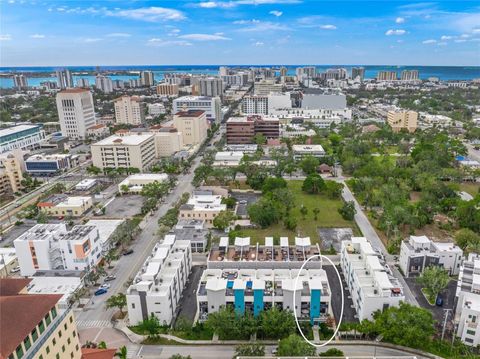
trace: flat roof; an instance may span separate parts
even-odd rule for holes
[[[123,145],[139,145],[148,140],[154,137],[154,134],[144,134],[140,135],[134,134],[136,135],[130,135],[122,136],[112,135],[91,145],[94,146],[102,146]]]
[[[37,125],[19,125],[15,126],[3,129],[0,129],[0,137],[9,135],[14,134],[18,132],[36,128],[41,128],[41,126]]]
[[[324,152],[323,146],[321,145],[293,145],[292,147],[293,151],[313,151]]]

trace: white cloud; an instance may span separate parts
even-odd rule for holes
[[[37,39],[41,39],[45,38],[45,35],[41,34],[34,34],[29,36],[31,37],[29,38]]]
[[[254,19],[250,20],[237,20],[232,23],[235,24],[240,25],[251,24],[255,24],[260,23],[260,20]]]
[[[287,4],[294,4],[301,3],[301,0],[239,0],[233,1],[205,1],[197,3],[193,3],[187,4],[192,7],[197,7],[209,9],[216,8],[221,8],[225,9],[232,8],[242,5],[264,5]]]
[[[102,40],[101,38],[85,38],[81,40],[86,43],[91,43],[98,42]]]
[[[447,44],[447,42],[439,42],[438,41],[437,46],[446,46]]]
[[[260,41],[258,41],[254,43],[254,46],[259,47],[265,46],[264,45],[264,43]]]
[[[480,34],[480,28],[475,28],[477,29],[473,29],[472,32],[474,34]]]
[[[12,40],[12,38],[10,34],[0,34],[0,41],[8,41]]]
[[[388,29],[390,30],[386,31],[385,35],[390,36],[394,35],[398,36],[406,34],[406,31],[402,29]]]
[[[470,35],[468,34],[463,34],[459,36],[461,37],[459,38],[465,39],[470,38]]]
[[[111,33],[106,35],[107,37],[111,37],[124,38],[131,37],[131,34],[127,33]]]
[[[433,39],[428,39],[430,40],[425,40],[421,43],[426,44],[433,44],[437,43],[437,41]]]
[[[178,10],[174,9],[159,7],[149,7],[147,8],[142,8],[127,10],[110,10],[106,12],[106,15],[136,20],[151,22],[169,21],[170,20],[175,21],[184,20],[186,17],[183,12]]]
[[[405,22],[405,18],[401,17],[397,17],[395,21],[397,24],[401,24]]]
[[[334,25],[328,24],[324,25],[322,25],[318,26],[322,29],[329,30],[335,30],[338,28]]]
[[[444,35],[439,38],[443,41],[450,40],[454,38],[453,36],[448,36]]]
[[[184,35],[178,36],[179,38],[188,40],[197,41],[212,41],[227,40],[231,40],[230,38],[217,34],[188,34]]]
[[[252,22],[252,26],[248,26],[240,29],[236,31],[243,32],[256,32],[275,31],[287,31],[291,30],[290,28],[284,25],[279,24],[270,22],[266,22],[256,21],[257,22]]]
[[[465,39],[455,39],[454,42],[457,43],[462,43],[468,41]]]
[[[283,12],[281,11],[273,10],[268,13],[277,17],[279,17],[283,15]]]
[[[172,46],[170,45],[177,46],[192,46],[192,43],[188,42],[189,41],[173,40],[163,40],[159,38],[152,38],[148,40],[147,45],[150,46],[156,46],[160,47],[165,46]]]

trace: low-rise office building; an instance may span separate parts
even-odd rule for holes
[[[62,224],[37,224],[19,237],[13,241],[18,259],[21,274],[24,276],[30,276],[34,274],[38,271],[57,271],[61,270],[82,271],[88,271],[93,267],[98,264],[102,257],[102,248],[98,230],[95,226],[89,225],[76,225],[68,232],[63,222]]]
[[[321,145],[293,145],[292,148],[295,160],[300,160],[304,157],[307,156],[311,156],[319,158],[324,157],[326,153]]]
[[[422,273],[424,269],[430,266],[439,266],[445,269],[451,275],[458,275],[460,270],[460,266],[463,259],[463,251],[453,243],[446,243],[434,242],[425,236],[410,236],[408,242],[404,240],[401,244],[400,255],[400,267],[406,277]]]
[[[238,144],[242,145],[247,144],[253,144],[255,135],[262,135],[267,139],[275,139],[279,138],[279,118],[254,115],[243,117],[233,117],[227,120],[226,127],[227,145]]]
[[[192,252],[195,253],[205,252],[207,245],[207,236],[209,232],[205,227],[205,220],[192,219],[190,220],[179,220],[176,225],[172,233],[176,236],[177,239],[186,240],[190,242]]]
[[[75,186],[75,190],[80,191],[87,191],[93,188],[97,185],[97,180],[93,178],[88,178],[81,181],[76,185]]]
[[[460,271],[457,286],[456,296],[455,323],[457,323],[457,330],[456,335],[461,339],[464,344],[474,347],[480,345],[480,254],[470,253],[468,259],[463,262]]]
[[[394,132],[398,132],[404,129],[410,132],[414,132],[417,128],[418,113],[414,111],[398,110],[394,110],[392,111],[388,111],[387,116],[387,121],[390,126]]]
[[[162,242],[156,244],[151,254],[144,263],[134,279],[132,285],[127,289],[126,298],[130,325],[136,325],[149,318],[152,314],[158,318],[161,324],[169,325],[175,316],[182,291],[185,287],[192,266],[191,250],[189,241],[179,240],[175,240],[175,236],[167,235]]]
[[[142,174],[134,174],[129,176],[121,182],[119,183],[118,188],[120,193],[134,193],[139,194],[142,190],[145,185],[150,184],[155,182],[162,183],[168,181],[168,174],[162,174],[144,173]],[[126,190],[128,186],[128,191]]]
[[[179,219],[195,219],[204,220],[206,228],[212,228],[214,218],[221,212],[227,209],[226,205],[222,203],[222,195],[215,195],[210,191],[195,191],[186,203],[179,207]]]
[[[141,171],[145,171],[153,165],[156,156],[154,134],[147,134],[145,135],[129,135],[123,136],[113,135],[91,145],[91,149],[93,165],[101,169],[110,168],[126,168],[131,167],[139,169]]]
[[[45,134],[41,126],[37,125],[19,125],[11,127],[8,128],[0,129],[0,153],[4,153],[10,151],[18,149],[25,150],[29,150],[36,149],[40,148],[40,143],[45,140]]]
[[[39,359],[46,358],[64,358],[81,359],[81,352],[79,338],[73,311],[68,308],[62,310],[57,303],[62,298],[62,294],[28,294],[27,287],[31,280],[22,278],[16,279],[0,279],[0,327],[2,334],[0,338],[0,357],[9,359],[32,358]]]
[[[363,237],[352,237],[351,240],[342,241],[340,262],[347,286],[351,296],[359,320],[371,319],[374,312],[378,310],[383,310],[393,306],[398,306],[400,302],[405,300],[402,286],[395,277],[391,274],[391,270],[385,262],[381,261],[378,255],[373,249],[370,243]]]
[[[237,151],[235,152],[217,152],[215,155],[215,160],[213,164],[214,167],[234,167],[239,165],[244,155],[243,152]]]
[[[79,156],[70,154],[39,154],[31,156],[25,160],[26,171],[31,175],[36,176],[34,175],[40,176],[51,175],[71,169],[79,165]]]
[[[56,194],[38,203],[37,206],[40,210],[50,216],[61,216],[80,217],[87,211],[93,207],[93,202],[91,197],[87,196],[81,196],[71,197],[64,195]]]
[[[312,129],[308,129],[304,127],[297,124],[293,124],[289,125],[281,125],[280,128],[280,137],[283,138],[289,138],[304,137],[302,136],[308,137],[312,137],[316,135],[316,132]]]

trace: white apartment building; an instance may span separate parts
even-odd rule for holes
[[[13,241],[18,259],[20,270],[22,276],[32,276],[36,271],[63,270],[88,271],[100,261],[102,256],[102,248],[98,230],[95,226],[87,225],[76,225],[68,232],[65,223],[59,224],[37,224],[19,237]]]
[[[40,125],[20,125],[16,126],[0,129],[0,153],[3,153],[18,149],[24,150],[28,150],[40,148],[40,143],[45,140],[45,133]]]
[[[272,113],[278,109],[291,108],[292,106],[290,97],[290,93],[271,93],[267,95],[254,95],[244,96],[242,103],[242,114],[260,114],[267,115]]]
[[[98,90],[103,92],[105,93],[109,93],[113,92],[113,83],[111,79],[109,77],[101,75],[97,75],[95,79],[95,86]]]
[[[91,145],[91,149],[93,165],[102,169],[109,168],[125,168],[132,167],[137,168],[141,171],[147,170],[154,162],[156,155],[155,149],[154,134],[146,135],[132,135],[120,136],[114,135],[104,139]]]
[[[200,96],[219,97],[223,96],[223,89],[224,91],[223,83],[222,79],[217,77],[210,77],[206,78],[200,78],[198,82],[199,94]]]
[[[237,86],[241,87],[245,86],[248,82],[248,75],[249,74],[240,72],[236,74],[222,75],[221,78],[222,80],[226,86]]]
[[[189,110],[187,111],[181,111],[174,114],[173,120],[174,126],[182,135],[183,145],[198,145],[204,142],[207,137],[208,123],[205,111],[195,110]]]
[[[158,318],[161,324],[169,325],[174,318],[181,295],[185,287],[192,264],[190,242],[182,240],[175,240],[175,235],[167,235],[162,242],[156,244],[151,254],[146,260],[134,279],[132,284],[127,290],[126,296],[129,321],[131,325],[136,325],[146,319],[152,314]]]
[[[203,273],[197,293],[198,311],[198,316],[201,321],[207,319],[208,314],[219,311],[222,307],[232,307],[238,315],[250,313],[257,317],[263,310],[267,310],[273,307],[294,312],[300,321],[323,322],[333,314],[330,303],[331,293],[326,272],[322,269],[303,269],[299,274],[299,269],[240,269],[234,267],[227,269],[206,269]],[[297,274],[299,278],[295,287]]]
[[[166,174],[142,173],[144,174],[134,174],[129,176],[121,182],[119,183],[118,188],[120,193],[125,193],[124,188],[126,185],[128,188],[128,193],[140,193],[145,185],[150,184],[155,182],[162,183],[168,181],[168,175]]]
[[[263,79],[265,80],[256,81],[254,84],[254,93],[255,95],[266,96],[273,92],[274,93],[282,93],[283,89],[283,84],[276,84],[274,79]]]
[[[457,336],[467,345],[475,347],[480,345],[480,255],[471,252],[467,260],[464,261],[461,267],[457,286],[456,297],[455,322],[457,325]]]
[[[213,228],[213,220],[221,211],[225,211],[227,209],[226,205],[221,203],[222,199],[222,195],[214,195],[212,191],[195,191],[189,199],[187,203],[181,206],[179,210],[179,219],[194,219],[205,220],[205,228]]]
[[[406,277],[422,273],[424,269],[430,266],[439,266],[445,269],[451,275],[458,275],[463,257],[463,251],[453,243],[446,243],[434,242],[425,236],[412,236],[409,237],[409,241],[402,241],[400,252],[400,267]]]
[[[138,125],[144,122],[144,108],[142,102],[138,96],[123,96],[117,99],[116,99],[114,103],[116,124],[123,124]]]
[[[395,277],[391,273],[391,271],[387,264],[381,261],[369,242],[363,237],[353,237],[347,241],[342,241],[341,254],[341,267],[359,320],[371,319],[374,312],[378,310],[384,310],[391,306],[398,306],[400,302],[404,300],[403,288]]]
[[[172,107],[172,113],[176,113],[182,111],[197,110],[204,111],[208,120],[212,122],[216,122],[218,123],[222,121],[223,117],[221,109],[221,101],[219,97],[193,96],[184,96],[173,100]]]
[[[405,70],[401,72],[401,80],[404,81],[418,81],[419,79],[419,71],[417,70]]]
[[[295,160],[299,160],[306,156],[311,156],[319,158],[320,158],[326,155],[325,151],[321,145],[293,145],[292,148]]]
[[[92,95],[88,89],[74,88],[72,89],[68,89],[57,93],[56,101],[59,119],[62,135],[71,139],[86,139],[87,135],[87,129],[96,124],[93,99]]]

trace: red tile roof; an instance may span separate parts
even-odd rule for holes
[[[175,116],[182,117],[197,117],[201,116],[204,112],[205,111],[197,110],[190,110],[186,111],[181,111],[176,113]]]
[[[6,296],[16,295],[29,284],[32,280],[33,279],[27,278],[0,278],[0,295],[1,297]]]
[[[86,348],[82,348],[82,359],[112,359],[116,353],[116,349],[100,349]]]

